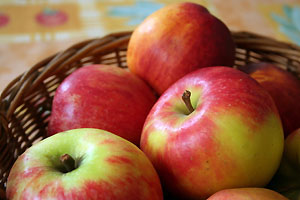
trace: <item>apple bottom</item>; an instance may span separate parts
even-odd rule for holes
[[[150,162],[146,157],[136,146],[121,138],[105,131],[94,129],[77,129],[59,133],[44,140],[33,146],[20,156],[14,165],[8,178],[7,191],[7,197],[10,199],[125,199],[162,199],[162,193],[160,183],[157,175],[153,167]],[[59,160],[60,156],[66,153],[73,157],[77,166],[73,171],[66,172]]]
[[[283,147],[283,133],[277,130],[282,130],[277,115],[271,114],[265,117],[264,122],[261,126],[254,127],[250,127],[245,124],[245,118],[237,113],[222,116],[219,112],[215,117],[210,116],[209,119],[214,119],[213,121],[207,120],[202,116],[201,122],[197,121],[193,124],[192,115],[195,113],[190,114],[189,119],[162,130],[156,121],[154,127],[149,120],[144,129],[141,146],[142,149],[153,163],[159,174],[163,184],[166,188],[177,196],[188,197],[192,199],[204,199],[216,192],[222,189],[240,187],[263,187],[269,182],[279,165]],[[177,135],[177,129],[181,129],[181,133]]]

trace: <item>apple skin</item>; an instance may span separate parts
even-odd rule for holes
[[[162,185],[177,196],[193,199],[204,199],[222,189],[241,187],[263,187],[268,183],[278,168],[283,151],[284,139],[283,130],[277,109],[270,95],[256,81],[246,74],[235,69],[226,67],[217,66],[199,69],[185,76],[172,85],[158,100],[151,110],[145,122],[141,138],[141,148],[150,159],[161,178]],[[186,107],[181,98],[182,93],[188,89],[191,93],[191,102],[195,110],[189,115]]]
[[[17,160],[14,164],[9,175],[7,185],[7,198],[12,200],[17,199],[52,199],[69,200],[73,199],[108,200],[138,200],[151,199],[163,200],[162,191],[159,178],[153,166],[149,160],[141,150],[133,144],[126,140],[109,132],[103,130],[85,128],[87,129],[76,129],[60,133],[47,138],[27,149]],[[78,168],[66,173],[60,171],[61,165],[59,161],[59,157],[66,153],[70,155],[79,162]]]
[[[186,3],[177,3],[164,7],[148,16],[134,31],[129,42],[127,54],[127,61],[129,69],[143,79],[160,94],[161,94],[174,82],[188,73],[193,71],[199,68],[218,65],[231,66],[234,64],[235,54],[235,45],[230,32],[226,25],[214,16],[204,7],[198,4],[185,2]]]
[[[287,71],[282,69],[271,63],[261,62],[263,63],[255,63],[239,68],[241,71],[245,72],[260,83],[270,94],[274,100],[279,112],[282,121],[284,132],[286,137],[292,132],[299,128],[300,128],[300,92],[300,80],[295,77],[294,75]]]
[[[97,128],[109,131],[122,137],[138,145],[140,141],[141,132],[147,115],[157,99],[154,93],[146,83],[138,77],[126,70],[114,66],[98,65],[89,65],[75,71],[65,79],[57,89],[54,97],[48,131],[49,135],[68,130],[78,128]]]
[[[290,165],[291,169],[290,171],[298,172],[297,173],[298,178],[300,178],[300,156],[299,158],[300,152],[300,128],[290,134],[285,140],[285,144],[283,157],[282,164],[286,165]],[[292,176],[292,174],[288,175],[290,173],[286,173],[287,177],[290,176],[290,178],[294,177],[295,179],[295,175],[294,172]],[[299,185],[300,187],[300,182]]]
[[[291,200],[296,200],[300,199],[300,182],[299,184],[300,176],[300,156],[299,158],[300,152],[300,128],[288,135],[285,140],[284,151],[280,166],[278,170],[272,180],[268,186],[271,189],[278,191]]]
[[[222,190],[216,193],[207,199],[208,200],[250,200],[248,199],[255,200],[288,200],[287,198],[280,194],[274,191],[264,188],[238,188],[234,189],[228,189]]]

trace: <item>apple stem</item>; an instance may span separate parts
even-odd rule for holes
[[[75,169],[76,168],[75,165],[75,161],[69,154],[65,154],[61,156],[60,159],[61,162],[65,168],[67,172],[69,172]]]
[[[190,113],[189,114],[193,112],[194,110],[193,105],[192,107],[190,96],[191,98],[191,92],[187,90],[186,89],[182,96],[182,98],[184,102]]]

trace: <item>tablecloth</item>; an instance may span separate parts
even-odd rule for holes
[[[180,2],[184,2],[177,0],[0,0],[0,92],[4,89],[8,83],[20,74],[27,70],[40,60],[66,48],[73,44],[89,38],[101,37],[107,34],[120,31],[133,30],[143,19],[156,10],[171,3]],[[254,32],[281,40],[291,42],[300,45],[300,0],[294,0],[195,0],[191,0],[191,2],[195,2],[206,6],[210,12],[222,20],[231,30],[236,31],[241,30]]]

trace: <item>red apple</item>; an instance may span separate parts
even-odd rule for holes
[[[208,200],[288,200],[287,198],[276,192],[268,189],[262,188],[238,188],[236,189],[228,189],[222,190],[216,193],[207,199]]]
[[[163,196],[159,178],[152,164],[142,151],[137,147],[128,141],[111,133],[97,129],[76,129],[54,135],[45,139],[26,150],[17,160],[14,164],[11,170],[8,178],[6,194],[8,199],[12,200],[23,199],[33,200],[35,199],[84,200],[162,200]]]
[[[146,83],[136,76],[128,71],[114,66],[96,65],[92,65],[81,68],[74,72],[65,79],[57,89],[54,97],[51,115],[49,125],[49,135],[68,130],[78,128],[96,128],[103,129],[118,135],[138,145],[139,143],[143,124],[148,113],[156,100],[154,93]]]
[[[141,148],[151,160],[159,174],[164,187],[176,195],[184,198],[199,199],[204,199],[216,192],[223,189],[241,187],[264,187],[271,179],[279,165],[283,151],[284,139],[283,131],[279,115],[275,104],[267,91],[248,75],[235,69],[227,67],[207,67],[195,71],[185,76],[170,87],[159,99],[150,112],[144,125],[141,140]],[[186,89],[191,92],[191,102],[185,95],[186,106],[181,98]]]
[[[235,46],[229,30],[223,22],[208,12],[208,10],[202,6],[194,3],[177,3],[165,7],[155,12],[146,18],[134,31],[129,42],[127,56],[127,60],[128,66],[132,72],[136,74],[147,81],[160,95],[174,82],[186,74],[199,68],[218,65],[231,66],[234,64],[235,52]]]
[[[239,69],[249,74],[253,78],[259,82],[270,94],[274,100],[279,112],[283,125],[285,137],[298,128],[300,128],[300,80],[288,71],[281,69],[275,65],[271,63],[255,63],[239,68]]]

